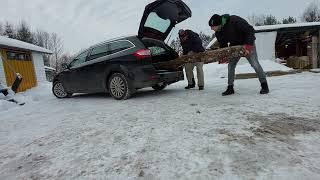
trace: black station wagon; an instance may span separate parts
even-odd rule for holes
[[[183,80],[184,78],[182,67],[178,70],[160,69],[155,68],[154,63],[169,61],[178,57],[178,55],[172,48],[165,44],[165,40],[175,25],[191,17],[191,11],[187,5],[181,0],[158,0],[146,6],[139,28],[138,35],[118,38],[106,41],[95,45],[83,51],[76,56],[70,64],[65,64],[65,70],[55,76],[52,90],[54,95],[59,98],[71,97],[73,93],[99,93],[104,92],[108,93],[117,100],[128,99],[133,93],[142,88],[151,87],[156,90],[162,90],[168,85]]]

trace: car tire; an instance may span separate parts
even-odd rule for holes
[[[72,93],[66,92],[64,87],[62,83],[58,81],[54,82],[52,89],[53,94],[58,98],[68,98],[72,96]]]
[[[133,91],[129,84],[127,79],[123,74],[119,73],[115,73],[109,78],[108,83],[108,89],[109,93],[114,99],[119,100],[125,100],[130,98],[133,92]]]
[[[166,88],[167,86],[167,84],[161,84],[163,85],[159,84],[155,84],[157,85],[152,86],[153,89],[157,91],[160,91]]]

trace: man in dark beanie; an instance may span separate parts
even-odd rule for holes
[[[181,29],[180,31],[179,29],[179,36],[181,45],[183,50],[183,54],[185,55],[190,54],[188,55],[195,53],[204,52],[205,50],[202,45],[202,41],[197,33],[194,32],[190,30],[185,30]],[[204,83],[203,62],[198,62],[196,63],[189,63],[185,65],[185,68],[186,76],[188,80],[188,86],[184,88],[186,89],[190,89],[195,87],[195,82],[193,72],[194,67],[196,67],[197,71],[197,75],[198,83],[199,90],[204,90]]]
[[[215,30],[215,35],[220,46],[220,48],[225,48],[223,47],[242,45],[246,52],[245,54],[247,59],[251,65],[254,69],[258,76],[261,84],[261,89],[260,94],[268,94],[269,92],[268,84],[266,79],[266,75],[259,62],[255,45],[255,33],[254,29],[247,21],[242,18],[238,16],[232,15],[222,15],[214,14],[209,21],[209,25],[214,32]],[[226,91],[221,94],[224,96],[234,94],[234,85],[235,69],[238,62],[241,58],[229,59],[228,70],[228,87]]]

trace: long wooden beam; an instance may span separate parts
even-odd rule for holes
[[[185,64],[190,63],[203,62],[206,64],[216,62],[222,59],[226,59],[231,60],[229,59],[244,57],[245,51],[243,47],[244,46],[231,46],[233,47],[222,48],[215,50],[209,50],[204,52],[192,54],[193,55],[184,55],[174,60],[154,64],[156,68],[167,69],[176,69],[184,65]]]

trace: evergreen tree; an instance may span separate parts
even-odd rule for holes
[[[6,22],[5,29],[3,35],[9,38],[15,38],[16,37],[15,33],[15,29],[14,29],[13,25],[8,22]]]
[[[4,33],[4,29],[2,23],[0,21],[0,35],[1,37]]]
[[[202,32],[200,32],[199,34],[201,41],[202,39],[203,47],[206,48],[213,38],[211,38],[213,37]]]
[[[264,25],[271,25],[280,24],[276,18],[276,17],[270,14],[271,15],[266,16],[265,20],[264,21]]]
[[[287,18],[283,19],[282,23],[285,24],[293,24],[297,22],[296,18],[290,16]]]
[[[17,37],[15,37],[19,40],[29,43],[33,43],[34,39],[30,29],[28,25],[27,25],[25,21],[22,21],[18,27],[17,32]]]

